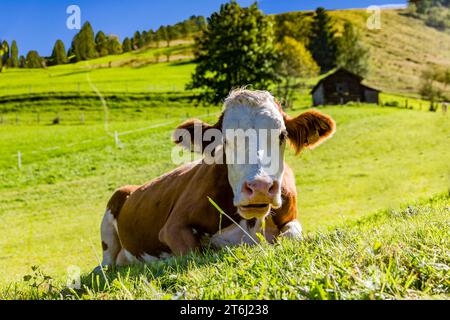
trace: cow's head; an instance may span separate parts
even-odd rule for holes
[[[223,112],[218,121],[213,127],[199,120],[190,120],[180,125],[177,129],[174,138],[176,143],[200,152],[215,151],[214,159],[226,161],[228,171],[228,179],[234,194],[233,204],[238,208],[238,212],[244,219],[261,218],[268,214],[271,208],[277,209],[282,205],[281,190],[284,168],[284,148],[288,139],[298,153],[304,148],[313,148],[331,136],[335,130],[335,123],[332,118],[318,111],[313,110],[305,112],[293,118],[284,113],[280,106],[268,91],[253,91],[240,89],[231,92],[225,100]]]

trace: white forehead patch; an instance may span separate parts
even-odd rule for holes
[[[251,128],[256,129],[285,129],[283,118],[278,108],[274,98],[268,91],[254,91],[242,89],[238,89],[231,92],[229,96],[225,99],[224,108],[224,112],[223,129],[235,129],[239,128],[243,129],[247,129]]]

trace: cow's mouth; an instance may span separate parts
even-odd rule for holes
[[[255,218],[262,218],[267,215],[270,211],[271,204],[267,203],[261,203],[259,204],[254,204],[242,205],[238,207],[238,213],[245,219],[249,220]]]
[[[252,204],[241,206],[241,208],[265,208],[269,206],[269,204],[265,203],[263,204]]]

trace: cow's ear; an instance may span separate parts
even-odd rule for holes
[[[209,144],[217,139],[221,140],[222,115],[218,122],[214,125],[210,125],[200,120],[196,119],[191,119],[186,121],[178,126],[174,132],[173,137],[174,143],[194,152],[202,153]]]
[[[292,118],[285,114],[284,117],[285,124],[289,139],[293,145],[297,154],[304,148],[314,148],[333,135],[336,129],[336,125],[334,120],[331,117],[316,110],[310,110],[299,115],[299,116]]]

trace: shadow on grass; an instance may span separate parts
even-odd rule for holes
[[[149,282],[153,280],[158,280],[160,290],[172,291],[177,281],[177,277],[170,277],[175,274],[179,275],[187,272],[188,270],[221,262],[227,254],[227,250],[218,250],[206,249],[201,253],[191,253],[185,256],[162,259],[151,263],[142,263],[134,265],[121,267],[107,267],[90,272],[81,276],[81,289],[65,289],[60,292],[64,297],[73,296],[75,292],[79,296],[90,293],[97,293],[108,292],[115,281],[121,283],[137,283],[143,280]]]
[[[51,77],[65,77],[73,75],[89,73],[92,71],[89,69],[87,70],[83,70],[70,72],[54,75]]]
[[[186,65],[193,64],[195,61],[192,59],[179,59],[181,60],[171,62],[169,65],[171,67],[181,66]]]

